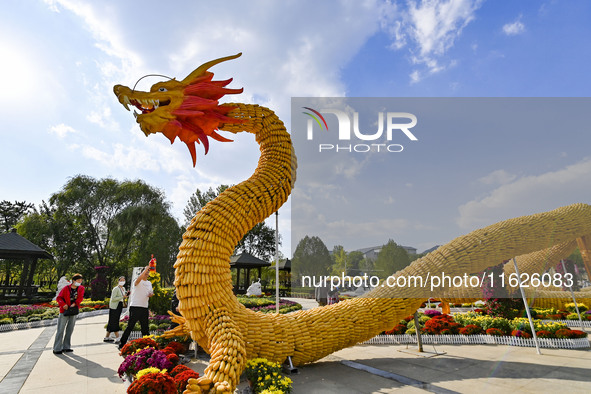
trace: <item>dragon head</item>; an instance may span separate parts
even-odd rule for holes
[[[186,144],[191,154],[194,167],[196,163],[196,155],[195,142],[203,143],[206,155],[209,149],[209,142],[208,137],[224,142],[232,141],[219,135],[216,131],[223,123],[242,123],[242,121],[225,115],[236,107],[231,105],[219,104],[218,100],[226,94],[237,94],[242,93],[243,89],[229,89],[224,87],[233,80],[213,81],[213,73],[208,71],[209,68],[221,62],[239,57],[242,53],[238,54],[210,61],[197,68],[181,81],[174,79],[154,84],[148,92],[137,91],[126,86],[118,85],[114,86],[114,92],[121,104],[128,110],[130,105],[136,107],[140,112],[133,111],[136,119],[145,135],[161,132],[173,143],[176,137]]]

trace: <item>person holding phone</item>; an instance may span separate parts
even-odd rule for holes
[[[72,352],[71,345],[71,337],[79,310],[84,294],[84,287],[81,286],[83,279],[81,274],[76,273],[72,277],[71,284],[62,289],[56,299],[59,306],[60,312],[58,320],[57,329],[53,347],[53,354],[62,354],[62,352]]]
[[[109,317],[104,342],[113,342],[117,343],[120,341],[119,332],[119,322],[122,311],[124,301],[128,294],[124,287],[125,283],[125,276],[120,276],[118,280],[118,285],[113,288],[110,299],[109,310]],[[115,333],[115,340],[110,338],[110,333]]]
[[[148,280],[149,272],[149,266],[146,266],[142,273],[138,277],[132,285],[131,295],[129,298],[129,319],[127,328],[122,335],[120,343],[118,348],[121,349],[126,343],[131,332],[138,321],[140,322],[142,335],[144,336],[149,335],[149,311],[148,306],[149,300],[154,294],[151,282]]]

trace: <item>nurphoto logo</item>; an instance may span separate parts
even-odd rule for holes
[[[417,125],[417,118],[414,114],[405,112],[377,112],[377,131],[373,131],[361,130],[359,124],[359,112],[353,111],[351,115],[344,111],[335,109],[322,109],[318,110],[308,107],[303,107],[306,111],[302,113],[308,116],[307,125],[307,140],[314,140],[314,128],[322,132],[329,132],[329,128],[326,120],[323,114],[331,114],[336,116],[338,127],[338,132],[337,136],[339,141],[351,141],[356,139],[363,141],[376,141],[382,139],[385,131],[387,142],[392,141],[395,136],[402,134],[412,141],[416,141],[419,139],[409,130]],[[404,148],[401,144],[371,143],[349,144],[338,144],[321,143],[319,146],[319,152],[327,151],[340,152],[368,152],[372,150],[379,152],[402,152]]]

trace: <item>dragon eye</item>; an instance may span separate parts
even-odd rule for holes
[[[158,89],[160,92],[164,92],[168,90],[167,89],[163,87],[161,87]]]

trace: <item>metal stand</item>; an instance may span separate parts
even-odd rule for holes
[[[293,364],[290,356],[288,356],[283,365],[283,369],[284,373],[289,374],[299,374],[299,372],[297,368],[293,366]]]
[[[445,352],[441,353],[437,352],[434,345],[433,346],[434,352],[424,351],[423,346],[422,339],[422,335],[420,332],[420,327],[418,317],[418,311],[416,311],[414,315],[415,330],[416,332],[418,347],[416,350],[409,349],[401,350],[397,350],[403,353],[411,354],[427,358],[436,356],[446,354]]]
[[[419,353],[423,352],[422,337],[421,337],[419,320],[418,319],[418,311],[415,311],[414,316],[415,329],[417,338],[418,347],[418,351]]]
[[[520,274],[515,258],[513,258],[514,265],[517,276],[519,286],[528,318],[532,332],[532,334],[536,347],[537,354],[541,355],[541,353],[536,333],[534,324],[532,319],[531,314],[523,288],[521,284]]]
[[[572,286],[569,286],[569,287],[571,294],[580,323],[582,332],[583,331],[585,331],[582,320],[581,316],[576,299]],[[564,260],[561,260],[562,268],[563,266],[563,271],[566,276],[567,272],[565,265]]]

